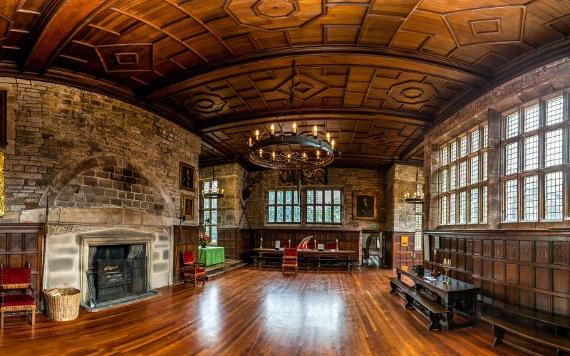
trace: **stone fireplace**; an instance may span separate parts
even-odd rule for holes
[[[46,242],[46,257],[44,283],[45,288],[72,286],[81,290],[81,304],[89,310],[101,308],[135,300],[154,294],[153,289],[168,285],[172,279],[171,227],[161,226],[90,226],[74,224],[49,224]]]
[[[130,244],[126,245],[115,245],[89,246],[87,281],[88,293],[88,303],[90,307],[95,307],[107,303],[134,298],[144,295],[149,292],[147,270],[146,246],[143,244]]]
[[[80,255],[82,276],[81,276],[82,303],[89,308],[104,306],[135,299],[145,295],[151,290],[149,277],[152,272],[149,268],[153,265],[148,263],[153,247],[153,235],[130,231],[120,230],[112,230],[99,233],[84,234],[80,235],[81,243]]]

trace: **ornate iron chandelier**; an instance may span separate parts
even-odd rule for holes
[[[322,168],[333,162],[335,149],[335,141],[327,131],[323,136],[318,130],[317,125],[313,125],[312,131],[309,124],[298,127],[297,122],[293,122],[292,125],[282,124],[277,133],[275,124],[270,124],[270,130],[264,129],[262,133],[257,128],[252,136],[248,138],[248,150],[246,157],[251,163],[265,168],[285,170],[298,170]],[[296,83],[295,79],[298,73],[294,62],[293,67],[294,73],[292,77],[289,101],[289,110],[293,105],[294,92]],[[297,112],[300,121],[303,122],[301,114]]]
[[[419,183],[419,181],[420,167],[418,166],[416,170],[416,188],[415,192],[411,194],[409,193],[405,193],[404,199],[406,203],[416,205],[420,205],[424,204],[424,200],[425,196],[423,190],[423,185]]]

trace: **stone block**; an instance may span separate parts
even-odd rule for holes
[[[51,272],[72,271],[72,270],[74,266],[74,258],[70,258],[66,257],[67,258],[52,258],[47,261],[49,271]]]
[[[164,272],[168,271],[169,266],[168,263],[153,263],[152,268],[153,272],[156,273]]]

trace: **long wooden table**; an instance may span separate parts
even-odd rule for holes
[[[312,264],[319,270],[322,266],[322,262],[338,262],[344,264],[347,270],[353,270],[353,264],[357,251],[347,250],[298,250],[298,259],[304,262],[307,269],[310,269]],[[271,259],[280,260],[283,256],[283,249],[260,248],[256,248],[251,251],[255,252],[253,256],[255,265],[258,267],[263,267],[266,260]]]
[[[415,290],[419,293],[426,292],[446,308],[445,317],[448,331],[458,327],[473,325],[476,317],[476,308],[478,288],[471,284],[449,277],[449,283],[444,283],[444,276],[440,276],[433,280],[428,279],[432,274],[427,270],[422,278],[412,271],[406,271],[397,267],[397,277],[401,282],[401,276],[405,275],[413,281]],[[455,312],[466,319],[467,322],[455,325],[454,318]]]

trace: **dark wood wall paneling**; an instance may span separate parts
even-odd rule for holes
[[[302,239],[308,236],[313,236],[317,240],[317,244],[325,244],[329,242],[334,242],[338,239],[339,245],[339,249],[344,250],[352,250],[358,252],[355,257],[357,258],[360,247],[360,231],[342,230],[316,230],[294,229],[260,229],[253,232],[253,248],[260,247],[261,239],[263,237],[263,247],[268,248],[274,247],[276,241],[288,241],[290,238],[292,245],[300,243]],[[314,242],[311,239],[311,244]]]
[[[488,298],[552,313],[564,315],[570,314],[570,232],[557,233],[536,231],[513,232],[493,231],[482,231],[480,232],[430,232],[430,251],[433,251],[434,239],[439,236],[439,246],[437,260],[438,264],[445,258],[450,258],[453,266],[450,276],[472,283],[481,288],[480,294]],[[432,268],[433,264],[427,260],[425,264]]]
[[[4,264],[7,268],[19,268],[24,267],[29,262],[32,267],[32,285],[40,297],[38,300],[38,306],[42,297],[40,292],[43,288],[43,280],[45,241],[44,224],[0,224],[0,264]]]
[[[252,234],[252,230],[248,230],[236,228],[220,228],[218,231],[218,246],[225,247],[225,255],[226,259],[234,259],[248,261],[249,259],[250,252],[253,247],[251,236]]]
[[[421,264],[423,260],[423,251],[415,251],[415,236],[414,232],[399,232],[387,231],[382,253],[383,258],[382,265],[394,268],[407,266],[409,270],[414,265]],[[401,244],[402,236],[408,236],[408,246],[404,246]]]
[[[173,267],[174,275],[173,277],[174,283],[181,282],[181,272],[182,252],[191,251],[197,256],[199,228],[198,226],[185,226],[179,225],[174,227],[174,248],[173,259],[174,269]]]

